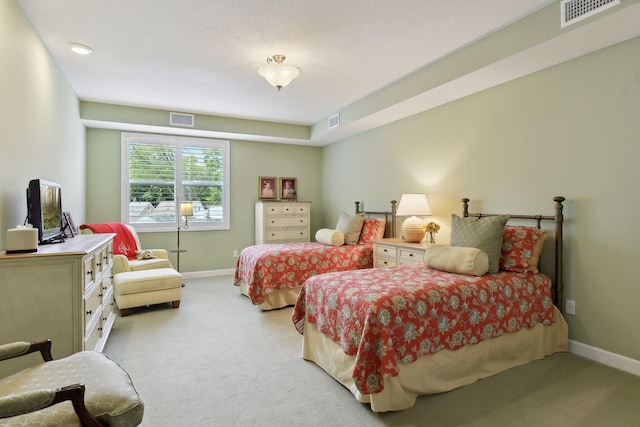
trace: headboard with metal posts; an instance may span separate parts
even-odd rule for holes
[[[519,219],[532,220],[536,221],[536,228],[541,229],[541,221],[546,220],[553,220],[555,223],[555,259],[554,278],[552,286],[552,294],[554,298],[554,304],[563,312],[564,309],[563,292],[563,204],[565,198],[561,196],[557,196],[552,199],[555,201],[555,215],[551,216],[539,215],[513,215],[509,214],[509,219]],[[468,204],[471,199],[463,198],[463,217],[474,217],[479,218],[489,216],[495,216],[499,214],[469,213],[469,208]]]
[[[364,211],[360,210],[360,202],[358,201],[355,202],[355,210],[356,214],[363,213],[368,216],[383,216],[386,218],[385,237],[389,237],[394,238],[396,235],[396,222],[397,200],[391,200],[391,211]]]

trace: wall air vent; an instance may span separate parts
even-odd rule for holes
[[[562,28],[599,13],[609,8],[620,4],[620,0],[562,0],[561,5],[561,26]]]
[[[190,114],[170,112],[170,125],[175,126],[190,127],[194,127],[194,115]]]
[[[328,122],[328,129],[332,129],[338,127],[340,124],[340,114],[338,113],[329,117]]]

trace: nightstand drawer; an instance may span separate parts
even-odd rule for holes
[[[377,244],[375,246],[375,255],[381,257],[385,257],[396,258],[397,256],[397,247]]]
[[[374,267],[376,268],[387,267],[398,266],[396,258],[376,257],[374,259]]]
[[[423,262],[424,254],[424,250],[416,250],[401,248],[399,248],[399,256],[398,256],[400,264],[418,264]]]
[[[423,243],[409,243],[401,239],[393,238],[387,238],[374,241],[374,267],[387,267],[412,264],[422,264],[427,245]]]

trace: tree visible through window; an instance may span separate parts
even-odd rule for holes
[[[160,230],[173,229],[178,226],[178,222],[184,222],[186,218],[180,218],[179,206],[181,202],[192,202],[193,215],[187,218],[190,228],[209,229],[229,229],[228,165],[229,161],[229,141],[170,136],[122,133],[123,178],[123,221],[135,225],[140,230]]]

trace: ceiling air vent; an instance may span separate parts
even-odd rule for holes
[[[338,127],[340,124],[340,114],[338,113],[331,116],[329,117],[328,122],[328,128],[331,129]]]
[[[561,26],[562,28],[601,12],[609,8],[620,4],[620,0],[562,0],[561,5]]]
[[[194,127],[194,115],[190,114],[178,113],[170,112],[170,125],[175,126]]]

